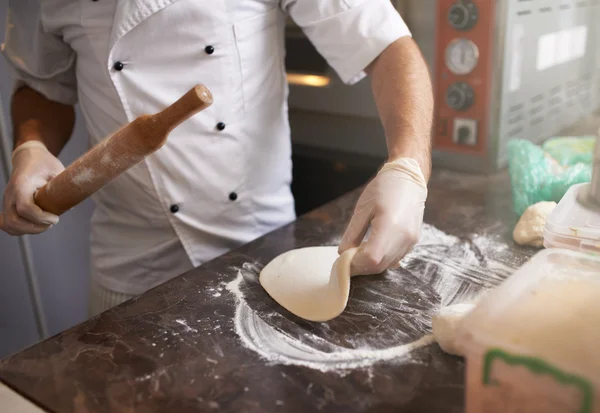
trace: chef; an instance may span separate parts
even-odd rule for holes
[[[11,103],[14,134],[13,170],[4,194],[0,228],[11,235],[38,234],[59,223],[59,218],[38,208],[32,199],[35,191],[64,169],[57,156],[70,138],[74,124],[74,104],[78,102],[86,122],[91,146],[142,114],[159,112],[198,82],[207,85],[214,97],[214,104],[176,129],[164,147],[96,194],[91,237],[91,316],[100,312],[295,219],[291,182],[291,151],[284,58],[284,27],[287,14],[297,23],[346,84],[353,84],[370,74],[373,93],[385,131],[389,160],[362,193],[339,250],[362,245],[352,264],[356,274],[378,273],[397,264],[419,239],[430,168],[430,134],[433,107],[431,86],[426,65],[404,22],[388,0],[11,0],[3,53],[17,78]]]

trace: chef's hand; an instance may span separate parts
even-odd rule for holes
[[[425,179],[417,162],[410,158],[401,158],[392,162],[386,163],[377,175],[367,186],[358,201],[352,218],[339,246],[340,254],[352,247],[360,247],[352,262],[352,275],[378,274],[389,268],[399,267],[399,262],[412,248],[419,241],[423,219],[424,207],[427,196],[427,188]],[[370,232],[366,241],[362,242],[370,227]]]
[[[12,160],[13,170],[4,193],[3,204],[4,213],[0,212],[0,229],[11,235],[35,234],[43,232],[59,222],[59,217],[51,213],[44,211],[35,204],[33,195],[51,179],[64,170],[63,164],[53,155],[49,152],[44,144],[38,141],[28,141],[18,146],[13,153]]]

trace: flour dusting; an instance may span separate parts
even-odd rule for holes
[[[192,332],[197,333],[198,331],[198,330],[189,326],[185,320],[181,319],[176,319],[175,322],[183,326],[186,332]],[[178,335],[178,333],[173,333],[173,335]]]
[[[110,152],[106,152],[102,157],[100,162],[106,165],[110,164],[112,160],[112,156],[111,158]]]
[[[147,374],[136,378],[135,380],[139,382],[148,380],[152,378],[152,376],[151,374]]]
[[[277,330],[258,317],[255,313],[247,304],[243,293],[240,288],[244,278],[240,270],[237,277],[226,285],[227,290],[234,294],[236,299],[235,328],[243,344],[258,354],[264,359],[275,364],[299,365],[319,370],[324,372],[339,370],[344,370],[368,366],[381,361],[406,358],[412,350],[431,344],[434,340],[431,335],[427,335],[422,338],[411,343],[385,349],[371,349],[367,348],[351,349],[335,346],[335,351],[329,352],[319,350],[305,344]]]
[[[521,264],[510,252],[508,245],[496,236],[477,234],[472,234],[464,238],[460,238],[447,234],[431,225],[424,224],[422,236],[419,244],[402,260],[401,267],[428,281],[440,295],[443,306],[469,301],[477,297],[482,289],[486,289],[496,286],[513,273]]]
[[[208,287],[210,288],[207,288],[208,293],[214,298],[217,298],[222,296],[223,287],[216,288],[212,287]],[[201,293],[204,291],[200,290],[199,292]]]
[[[91,168],[84,168],[80,173],[73,177],[73,181],[76,185],[80,185],[91,181],[94,177],[94,176],[93,172]]]
[[[399,271],[366,279],[357,278],[351,282],[357,293],[338,322],[344,324],[343,329],[334,323],[320,323],[301,326],[274,311],[256,291],[264,293],[257,281],[262,265],[249,262],[238,268],[236,278],[224,286],[233,295],[236,303],[234,328],[244,346],[253,351],[269,363],[303,366],[322,371],[343,374],[351,369],[368,367],[382,361],[421,362],[419,357],[413,357],[411,353],[434,342],[431,332],[431,316],[439,307],[472,300],[487,289],[500,283],[518,267],[517,263],[504,261],[499,258],[508,247],[500,240],[477,234],[464,238],[447,234],[425,223],[420,242],[402,262]]]

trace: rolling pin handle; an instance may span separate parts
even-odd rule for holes
[[[197,85],[189,91],[173,104],[157,114],[151,115],[142,115],[95,146],[75,161],[38,191],[34,197],[36,203],[40,208],[59,216],[81,202],[130,168],[137,164],[164,145],[170,132],[180,124],[193,115],[211,105],[213,100],[210,91],[202,85]]]
[[[156,128],[164,127],[168,133],[180,124],[189,118],[212,104],[213,98],[208,88],[202,85],[197,85],[170,106],[159,113],[155,115]]]

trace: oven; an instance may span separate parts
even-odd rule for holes
[[[538,142],[555,135],[600,107],[600,27],[594,23],[600,20],[600,0],[398,0],[395,4],[410,28],[430,68],[436,101],[436,108],[433,138],[435,165],[490,173],[507,165],[507,142],[511,139],[520,138]],[[290,86],[290,118],[293,140],[296,145],[350,152],[384,158],[386,154],[385,140],[372,97],[368,79],[352,87],[343,85],[298,29],[290,21],[286,31],[286,64]]]

